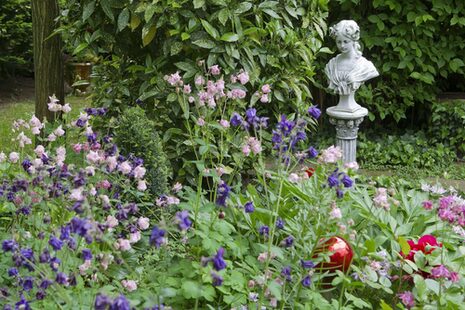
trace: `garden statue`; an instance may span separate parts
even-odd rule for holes
[[[359,124],[363,121],[363,117],[368,114],[368,110],[355,102],[355,93],[364,82],[378,76],[379,74],[373,63],[362,56],[361,47],[358,41],[360,37],[360,29],[356,22],[352,20],[343,20],[330,28],[330,33],[331,37],[335,38],[337,47],[341,53],[329,61],[325,68],[325,73],[329,82],[328,90],[332,93],[339,95],[339,101],[336,107],[328,108],[326,112],[330,117],[330,122],[336,126],[337,134],[337,140],[336,144],[342,148],[344,162],[356,162],[356,141]]]

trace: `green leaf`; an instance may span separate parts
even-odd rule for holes
[[[118,27],[118,31],[122,31],[123,29],[127,27],[129,20],[130,15],[129,12],[128,8],[126,6],[121,12],[118,17],[118,21],[117,23]]]
[[[157,29],[155,25],[145,24],[142,30],[142,36],[143,46],[147,46],[154,38],[156,34],[156,31]]]
[[[193,44],[203,48],[210,49],[214,48],[216,46],[214,42],[210,40],[205,39],[201,39],[192,42]]]
[[[183,296],[188,299],[193,299],[198,298],[202,296],[202,291],[200,286],[199,283],[192,281],[184,281],[181,287]]]
[[[109,17],[112,22],[114,21],[114,17],[109,0],[101,0],[100,3],[103,10],[105,14]]]
[[[220,40],[228,42],[235,42],[239,40],[239,36],[237,34],[230,32],[229,33],[225,33],[225,34],[221,36]]]
[[[216,292],[213,286],[209,285],[205,285],[203,286],[202,287],[202,298],[203,296],[206,300],[211,302],[215,300],[216,294]]]
[[[269,15],[274,18],[278,19],[282,19],[276,12],[270,9],[263,9],[263,12]]]
[[[224,8],[220,10],[218,14],[218,18],[221,24],[224,26],[229,18],[229,10],[226,8]]]
[[[195,10],[196,9],[201,8],[203,5],[204,7],[205,1],[206,0],[194,0],[193,2]]]
[[[147,9],[145,10],[144,17],[146,23],[148,23],[152,18],[155,13],[158,4],[151,4],[153,5],[149,5]]]
[[[85,21],[92,15],[95,10],[95,1],[92,1],[84,5],[82,16],[82,20]]]
[[[84,43],[80,43],[75,49],[74,48],[73,55],[77,55],[78,54],[89,46],[88,45],[86,42],[82,42]]]
[[[134,14],[133,13],[131,17],[130,26],[131,30],[134,30],[140,25],[141,21],[141,20],[138,15]]]
[[[238,5],[238,6],[234,11],[234,13],[239,15],[244,13],[251,9],[252,7],[252,3],[248,2],[243,2]]]
[[[387,304],[384,300],[381,300],[381,301],[380,305],[382,310],[393,310],[391,306]]]
[[[398,243],[399,243],[401,247],[402,253],[408,254],[411,251],[410,246],[405,238],[401,236],[399,236],[398,239]]]
[[[215,39],[217,39],[219,36],[219,34],[217,30],[207,21],[203,19],[201,19],[201,22],[203,26],[207,33]]]
[[[440,287],[439,281],[438,283],[437,281],[430,279],[426,279],[425,282],[427,288],[431,291],[432,291],[437,295],[439,295]]]

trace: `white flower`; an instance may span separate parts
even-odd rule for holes
[[[130,292],[131,292],[137,289],[137,285],[136,281],[132,280],[122,280],[121,282],[124,288],[125,288]]]
[[[118,219],[117,219],[113,216],[112,215],[108,215],[106,219],[106,224],[108,227],[109,228],[113,228],[117,226],[118,226],[119,222]]]
[[[6,160],[6,156],[3,151],[2,153],[1,151],[0,156],[0,163],[5,161]]]
[[[148,218],[144,217],[140,217],[137,222],[138,225],[141,230],[145,230],[149,228],[150,222],[150,220]]]
[[[89,162],[94,163],[94,164],[99,162],[100,160],[100,154],[99,156],[98,152],[94,151],[89,151],[89,152],[86,157]]]
[[[10,162],[15,163],[17,163],[19,159],[19,154],[16,152],[12,152],[9,154],[9,158]]]
[[[172,189],[174,193],[177,193],[178,192],[183,188],[181,183],[177,182],[173,185]]]
[[[118,167],[118,171],[125,175],[129,174],[131,172],[132,168],[131,164],[127,161],[123,161]]]
[[[64,113],[69,113],[71,110],[70,104],[68,103],[66,103],[66,104],[61,107],[63,108],[61,108]]]
[[[61,125],[55,129],[53,133],[58,137],[60,137],[64,135],[65,133],[66,132],[62,129],[62,125]]]
[[[134,178],[138,179],[142,179],[144,176],[146,172],[146,169],[145,168],[141,166],[138,166],[134,168]]]
[[[70,194],[69,197],[71,200],[80,201],[84,200],[83,192],[84,188],[82,187],[78,187],[80,188],[72,189]]]
[[[38,145],[34,150],[35,154],[39,157],[41,157],[45,152],[45,147],[42,145]]]
[[[298,183],[300,180],[300,176],[299,178],[298,174],[295,173],[291,173],[288,178],[289,181],[293,183]]]
[[[136,233],[130,233],[129,239],[130,243],[137,243],[141,238],[141,233],[138,231],[134,232]]]
[[[145,191],[147,189],[147,185],[145,180],[139,180],[137,185],[137,189],[140,191]]]

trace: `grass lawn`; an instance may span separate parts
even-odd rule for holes
[[[12,133],[12,125],[14,120],[21,119],[28,121],[34,113],[34,100],[27,100],[21,102],[11,103],[7,103],[0,105],[0,150],[6,153],[15,150],[17,145],[12,143],[12,139],[16,137],[18,133]],[[66,98],[66,102],[70,104],[72,109],[71,113],[71,117],[74,118],[78,115],[82,109],[90,105],[90,101],[83,97],[70,96]]]

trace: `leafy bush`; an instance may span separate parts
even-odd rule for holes
[[[141,108],[136,107],[125,110],[119,119],[115,131],[115,142],[120,148],[120,152],[126,156],[130,155],[144,159],[144,165],[147,169],[146,178],[149,184],[150,193],[157,196],[168,192],[167,185],[169,174],[169,168],[167,159],[163,149],[163,144],[156,130],[154,123],[149,119]]]
[[[0,45],[0,78],[18,72],[32,72],[33,68],[32,39],[32,28],[31,5],[29,0],[3,0],[0,9],[0,42],[2,42]]]
[[[392,117],[397,121],[407,117],[406,112],[409,108],[417,109],[415,117],[426,121],[431,105],[435,100],[438,93],[445,91],[465,91],[465,64],[462,56],[465,45],[462,39],[465,35],[465,5],[463,1],[434,0],[422,1],[381,0],[369,1],[338,0],[329,2],[330,23],[349,17],[359,22],[362,40],[365,45],[365,53],[368,59],[372,60],[380,72],[380,78],[361,88],[358,94],[361,102],[371,110],[370,119]]]
[[[436,168],[444,168],[452,164],[456,158],[454,150],[440,143],[432,144],[424,132],[416,132],[415,134],[407,133],[401,136],[388,135],[379,137],[375,139],[368,138],[363,134],[360,135],[357,152],[357,159],[364,168],[378,168],[382,167],[387,168],[399,166],[427,169]]]
[[[456,100],[448,102],[438,102],[433,104],[430,119],[429,132],[436,142],[442,143],[454,149],[457,153],[459,157],[463,157],[465,154],[465,101],[461,100]]]
[[[87,49],[93,49],[105,59],[96,82],[101,89],[94,98],[97,105],[111,107],[110,112],[116,115],[123,102],[133,103],[138,99],[146,103],[147,107],[166,105],[167,92],[164,84],[159,84],[163,75],[178,69],[184,72],[183,78],[189,82],[198,74],[202,73],[202,68],[196,65],[197,60],[205,60],[208,67],[218,63],[227,75],[242,68],[250,73],[249,92],[266,83],[272,85],[275,90],[273,97],[275,104],[263,108],[270,117],[273,111],[288,112],[294,107],[303,108],[312,99],[308,85],[312,82],[315,72],[315,59],[317,54],[328,51],[321,45],[326,28],[327,1],[241,1],[203,0],[174,2],[166,0],[149,3],[145,1],[118,1],[74,0],[68,2],[63,15],[63,27],[60,31],[76,55]],[[109,92],[109,84],[120,86],[119,92]],[[119,75],[111,75],[119,67]],[[117,83],[125,79],[125,84]]]

